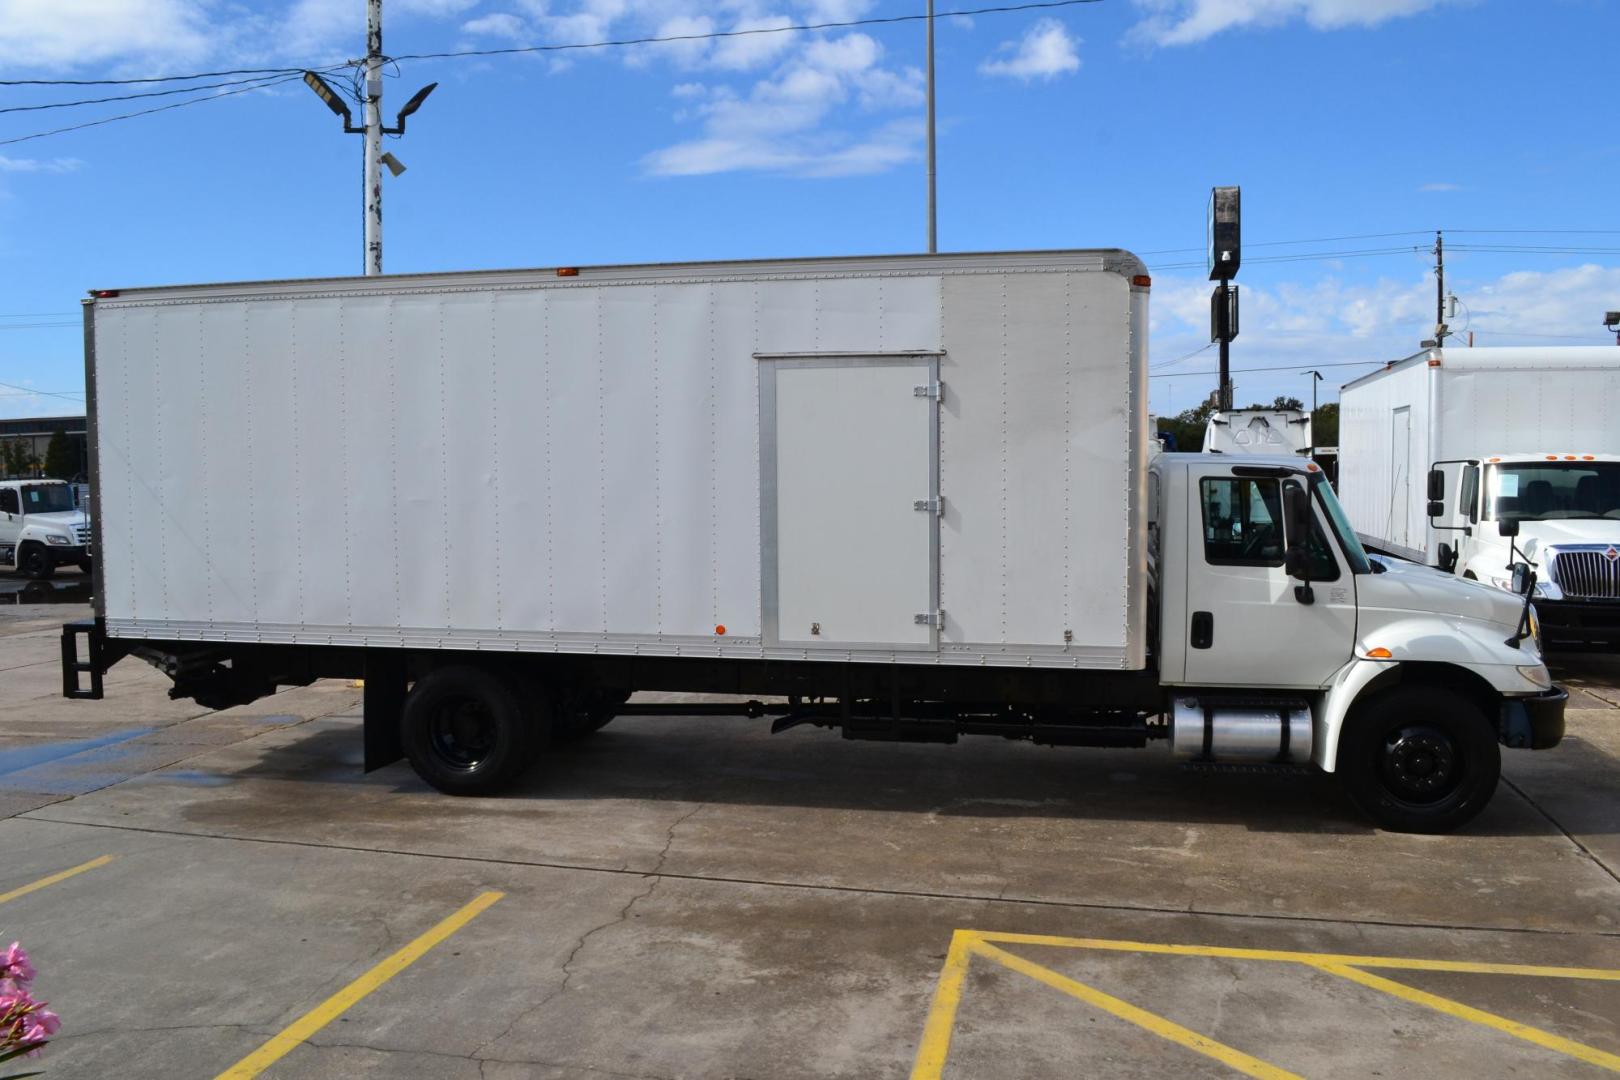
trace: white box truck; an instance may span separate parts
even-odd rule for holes
[[[1243,409],[1218,412],[1211,415],[1206,425],[1203,447],[1204,453],[1233,453],[1287,455],[1306,455],[1311,447],[1311,419],[1304,411],[1289,409]]]
[[[1550,645],[1615,649],[1620,643],[1620,349],[1605,347],[1502,348],[1428,349],[1352,382],[1341,390],[1340,497],[1367,546],[1501,588],[1512,588],[1513,544],[1536,570],[1535,605]]]
[[[363,677],[366,767],[407,757],[424,780],[451,794],[498,791],[555,741],[583,736],[618,714],[708,710],[625,703],[639,689],[785,697],[773,728],[820,724],[849,738],[946,742],[975,733],[1064,745],[1141,746],[1162,738],[1185,760],[1337,770],[1362,808],[1386,827],[1441,831],[1468,821],[1496,788],[1500,746],[1548,748],[1562,737],[1565,692],[1553,686],[1515,596],[1432,573],[1381,573],[1367,560],[1321,476],[1306,460],[1147,452],[1147,275],[1135,256],[1110,250],[553,269],[96,291],[85,305],[97,547],[96,620],[63,629],[64,694],[99,697],[107,666],[134,652],[173,676],[174,694],[222,708],[320,677]]]
[[[72,565],[89,572],[92,564],[91,531],[87,513],[77,506],[73,485],[57,480],[34,479],[0,481],[0,571],[16,572],[36,580],[50,578],[59,567]]]

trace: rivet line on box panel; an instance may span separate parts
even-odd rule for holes
[[[490,295],[486,301],[488,310],[486,320],[490,364],[491,452],[490,475],[497,480],[489,487],[494,504],[493,510],[494,530],[494,579],[496,586],[494,590],[495,623],[498,628],[504,626],[503,609],[503,592],[500,587],[502,563],[503,509],[500,461],[501,431],[501,400],[496,323],[498,316],[494,295]]]
[[[595,313],[595,344],[594,349],[598,422],[596,438],[598,462],[598,546],[600,554],[600,568],[601,623],[604,632],[609,631],[607,493],[605,467],[606,449],[605,386],[605,363],[602,338],[603,305],[601,292],[593,293]]]
[[[664,587],[662,556],[663,517],[662,512],[662,474],[661,465],[663,452],[661,422],[662,403],[661,396],[662,358],[660,354],[661,340],[659,329],[661,287],[654,285],[651,290],[652,297],[651,342],[653,418],[653,514],[654,562],[654,598],[655,602],[654,625],[656,633],[663,633],[662,603]]]
[[[434,308],[437,321],[439,396],[439,445],[440,497],[434,501],[440,505],[443,523],[441,550],[444,558],[443,580],[443,608],[445,625],[452,626],[452,590],[451,583],[454,536],[450,506],[447,494],[450,490],[448,461],[450,452],[451,435],[447,407],[447,373],[448,359],[445,348],[445,305],[442,300]]]

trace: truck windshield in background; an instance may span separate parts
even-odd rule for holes
[[[76,510],[71,489],[67,484],[52,484],[50,485],[26,485],[22,487],[22,513],[27,514],[63,512]]]
[[[1588,519],[1620,520],[1620,462],[1548,462],[1490,464],[1486,470],[1484,518],[1526,521]]]

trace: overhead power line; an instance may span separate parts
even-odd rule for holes
[[[1149,379],[1193,377],[1200,376],[1207,378],[1217,373],[1213,371],[1196,371],[1194,372],[1171,372],[1149,375]],[[1297,364],[1271,367],[1259,367],[1243,369],[1232,369],[1231,374],[1259,372],[1282,371],[1298,372]],[[1365,366],[1383,366],[1385,361],[1363,361],[1357,362],[1322,363],[1314,365],[1319,368],[1335,368]]]
[[[49,321],[45,322],[11,323],[0,323],[0,330],[11,330],[56,327],[83,326],[82,321]]]
[[[926,21],[930,17],[927,13],[881,17],[687,34],[651,36],[590,42],[451,51],[390,56],[395,61],[438,59],[538,53],[711,40],[781,33],[802,32]],[[1103,2],[1103,0],[1042,0],[1035,2],[936,12],[932,17],[937,20],[952,17],[999,14],[1062,8]]]
[[[266,76],[258,76],[251,78],[238,79],[215,83],[185,86],[175,88],[81,100],[20,106],[0,107],[0,114],[27,112],[101,104],[122,101],[184,94],[260,82]]]
[[[0,86],[72,86],[133,85],[194,80],[208,78],[244,75],[266,76],[284,74],[301,74],[302,68],[276,68],[272,69],[240,69],[184,74],[121,79],[72,80],[60,79],[0,80]]]
[[[302,72],[293,74],[254,82],[250,85],[143,110],[108,117],[32,134],[0,140],[0,146],[9,145],[161,112],[196,104],[214,101],[259,89],[263,89],[302,79]]]
[[[23,392],[30,395],[44,396],[61,398],[79,405],[84,403],[69,394],[77,394],[82,398],[83,392],[54,392],[39,390],[17,384],[0,381],[0,387]]]

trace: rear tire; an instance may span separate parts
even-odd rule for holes
[[[453,795],[490,795],[504,790],[534,762],[544,741],[542,703],[527,703],[520,695],[517,683],[496,672],[469,665],[456,665],[434,670],[417,681],[406,698],[401,721],[403,751],[420,778],[442,792]]]
[[[1342,733],[1337,769],[1350,797],[1380,828],[1403,832],[1445,834],[1472,820],[1491,800],[1500,777],[1500,752],[1494,728],[1478,707],[1463,696],[1438,686],[1400,686],[1357,707]]]
[[[19,553],[19,567],[27,578],[34,580],[48,580],[54,575],[55,567],[48,552],[42,545],[32,543],[23,546]]]

